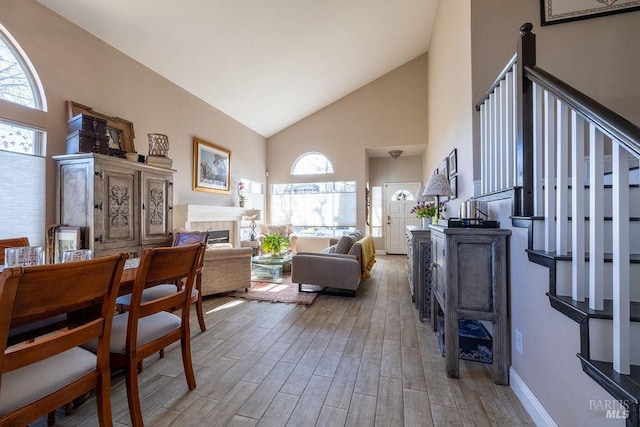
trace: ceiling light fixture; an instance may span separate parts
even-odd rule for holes
[[[400,157],[400,156],[403,152],[403,150],[391,150],[387,153],[394,159],[396,159]]]

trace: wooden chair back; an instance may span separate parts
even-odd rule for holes
[[[190,245],[154,248],[147,248],[143,250],[133,287],[129,312],[127,339],[127,348],[136,348],[138,319],[163,311],[172,311],[176,309],[182,309],[181,316],[183,324],[188,330],[189,318],[189,310],[191,303],[191,294],[198,268],[200,259],[204,251],[205,245],[201,243],[195,243]],[[145,288],[168,283],[181,283],[176,292],[166,296],[142,303],[142,293]]]
[[[101,426],[111,425],[109,350],[109,341],[115,302],[125,261],[127,255],[114,255],[91,260],[62,264],[7,268],[0,274],[0,340],[4,345],[4,350],[0,355],[0,382],[5,374],[57,355],[94,339],[98,341],[98,348],[95,368],[74,381],[38,399],[0,415],[0,424],[25,425],[88,392],[96,388],[99,421]],[[94,315],[85,322],[71,325],[65,329],[39,338],[32,342],[17,345],[7,348],[6,344],[9,331],[12,326],[28,324],[89,307]]]
[[[182,246],[197,243],[207,243],[208,236],[208,232],[176,232],[174,234],[172,246]]]
[[[0,239],[0,265],[4,265],[5,261],[5,248],[17,247],[30,246],[29,241],[27,237],[19,237],[17,238]]]

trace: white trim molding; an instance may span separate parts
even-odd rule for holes
[[[558,427],[555,422],[525,383],[519,376],[513,368],[510,368],[510,387],[518,398],[537,426],[541,426]]]

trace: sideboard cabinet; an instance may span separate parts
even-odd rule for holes
[[[431,225],[432,259],[432,301],[431,320],[434,331],[436,330],[436,317],[441,309],[444,316],[445,356],[446,373],[450,377],[459,378],[459,319],[487,321],[493,324],[492,346],[493,350],[493,379],[496,384],[508,385],[509,351],[509,340],[507,310],[507,286],[508,282],[507,269],[507,240],[512,231],[508,230],[483,228],[449,228]]]
[[[429,316],[431,308],[431,250],[430,229],[411,225],[406,227],[405,231],[407,240],[407,266],[408,278],[412,299],[418,311],[420,322]]]
[[[94,250],[94,256],[101,256],[113,253],[125,252],[138,255],[144,247],[170,245],[172,228],[173,178],[173,170],[160,168],[100,154],[91,153],[55,156],[57,167],[57,188],[56,219],[59,224],[82,227],[84,247]]]

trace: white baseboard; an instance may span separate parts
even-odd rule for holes
[[[518,398],[537,426],[544,426],[557,427],[557,425],[553,419],[544,408],[524,382],[519,376],[513,368],[510,368],[510,387]]]

